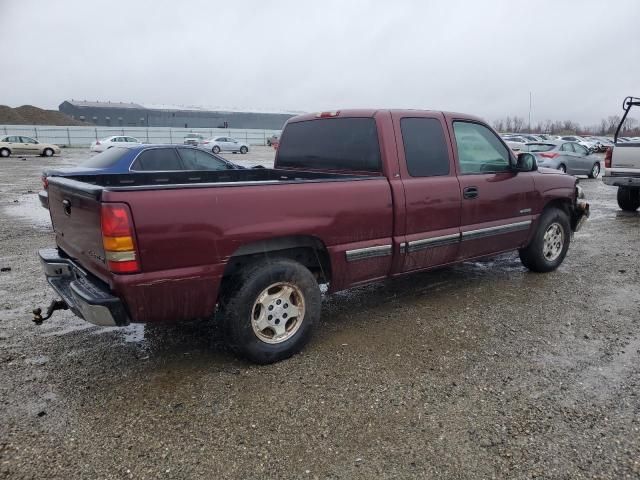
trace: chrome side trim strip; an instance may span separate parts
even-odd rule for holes
[[[462,241],[467,240],[480,238],[488,236],[514,232],[528,229],[532,222],[530,219],[525,221],[502,225],[463,232],[462,233]]]
[[[379,246],[369,247],[351,250],[347,250],[345,253],[347,262],[355,261],[372,258],[384,256],[388,256],[392,254],[392,245],[383,245]]]
[[[408,252],[412,252],[421,250],[426,248],[442,246],[456,243],[460,241],[460,233],[448,235],[423,239],[412,241],[408,243]]]

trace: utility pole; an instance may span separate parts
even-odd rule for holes
[[[530,90],[529,95],[529,127],[528,129],[530,133],[532,131],[531,126],[532,107],[532,93]]]

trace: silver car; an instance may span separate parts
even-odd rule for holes
[[[535,156],[539,167],[553,168],[574,175],[587,175],[591,178],[596,178],[600,173],[601,169],[600,158],[592,155],[590,151],[582,145],[576,142],[561,142],[553,143],[545,142],[533,143],[527,143],[527,150]]]
[[[249,150],[249,146],[248,144],[229,137],[219,136],[202,142],[197,146],[211,151],[215,154],[226,151],[231,152],[238,152],[245,155]]]

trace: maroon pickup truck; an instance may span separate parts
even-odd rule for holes
[[[273,169],[136,173],[48,179],[50,211],[57,247],[39,251],[48,281],[61,297],[49,311],[62,307],[97,325],[123,326],[133,322],[174,322],[220,315],[231,344],[252,362],[267,363],[285,358],[302,349],[321,313],[320,284],[327,283],[329,293],[388,278],[518,249],[524,265],[534,272],[549,272],[558,267],[565,257],[573,231],[580,228],[589,211],[574,177],[551,170],[538,170],[534,156],[524,152],[516,157],[491,128],[477,118],[461,114],[411,110],[349,110],[303,115],[290,119],[284,129]]]

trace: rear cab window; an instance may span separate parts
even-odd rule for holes
[[[294,168],[299,169],[371,172],[378,172],[382,171],[379,143],[375,118],[348,117],[346,118],[332,118],[301,121],[287,124],[279,144],[276,164],[278,168]]]

